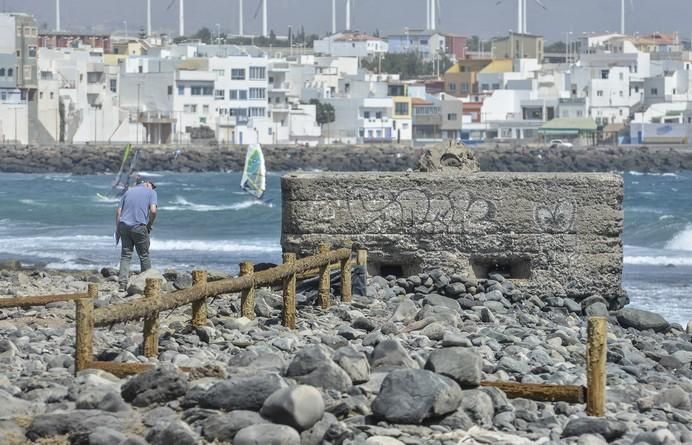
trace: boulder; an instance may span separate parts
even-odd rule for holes
[[[174,400],[182,396],[187,392],[189,384],[186,376],[178,371],[177,368],[170,364],[162,364],[161,366],[144,372],[133,377],[122,386],[121,394],[123,399],[134,406],[145,407],[157,403],[163,403]]]
[[[609,420],[608,419],[591,417],[573,418],[568,422],[563,431],[562,437],[579,436],[586,434],[598,434],[605,438],[609,442],[619,438],[624,435],[627,430],[626,424],[622,422]]]
[[[480,385],[482,373],[482,359],[479,354],[468,348],[460,347],[449,347],[436,350],[431,353],[425,365],[425,369],[444,375],[453,379],[463,388],[474,388]]]
[[[325,405],[322,396],[318,390],[311,386],[303,385],[299,386],[284,388],[277,391],[266,399],[260,411],[261,415],[275,423],[291,426],[300,432],[309,429],[321,419],[325,411]]]
[[[201,430],[203,437],[209,441],[218,441],[231,443],[237,432],[246,427],[256,424],[266,423],[266,421],[258,412],[243,410],[238,410],[223,414],[217,414],[206,418],[201,424]]]
[[[387,339],[377,344],[372,353],[370,359],[371,367],[373,371],[384,371],[399,368],[418,368],[417,362],[411,358],[405,348],[395,339]]]
[[[221,409],[226,411],[241,410],[247,410],[258,411],[262,406],[266,399],[277,390],[287,386],[284,380],[277,374],[262,374],[246,377],[239,377],[221,381],[211,386],[199,400],[200,406],[204,408]]]
[[[377,417],[394,423],[413,424],[420,424],[426,419],[443,415],[455,411],[460,405],[462,398],[462,391],[458,384],[449,378],[427,370],[415,369],[398,369],[390,372],[385,378],[378,395],[372,405],[373,414]]]
[[[632,308],[625,308],[617,312],[617,319],[621,326],[628,328],[634,328],[638,330],[646,330],[651,329],[657,332],[663,332],[667,331],[670,325],[661,315],[648,311]]]
[[[245,427],[237,433],[233,441],[233,445],[301,445],[301,439],[299,433],[294,429],[286,425],[264,424],[259,424]]]
[[[128,295],[144,294],[146,283],[147,278],[161,279],[163,284],[165,279],[162,273],[155,269],[150,269],[136,275],[130,277],[128,284],[127,291]]]

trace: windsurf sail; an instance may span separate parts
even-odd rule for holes
[[[249,193],[258,199],[263,197],[266,187],[266,170],[264,158],[260,144],[249,144],[247,153],[240,186],[245,191]]]
[[[127,191],[136,175],[134,174],[140,151],[139,149],[133,149],[130,143],[128,144],[123,151],[123,156],[120,168],[115,178],[112,183],[112,194],[119,197]]]

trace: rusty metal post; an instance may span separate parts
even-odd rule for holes
[[[296,325],[296,274],[292,274],[291,276],[283,280],[283,297],[282,320],[282,325],[290,329],[295,329]],[[293,264],[296,260],[296,253],[283,253],[283,264]]]
[[[329,263],[320,266],[320,275],[318,297],[318,301],[322,309],[326,309],[329,307],[330,279],[330,270]],[[329,251],[329,246],[324,243],[320,243],[319,248],[319,254],[326,253]]]
[[[587,382],[587,415],[605,417],[606,377],[607,337],[607,329],[608,317],[600,317],[590,317],[587,322],[587,348],[586,352]]]
[[[202,299],[192,303],[192,318],[191,322],[193,326],[198,327],[205,326],[207,322],[207,313],[208,315],[206,299]],[[192,273],[192,282],[193,286],[206,286],[207,280],[207,271],[203,270],[194,270]]]
[[[158,318],[159,312],[149,313],[144,320],[143,341],[143,355],[147,357],[154,357],[158,356],[159,324]],[[162,283],[162,279],[152,278],[147,278],[145,288],[145,298],[149,300],[158,300],[160,293]]]
[[[75,300],[76,310],[76,328],[75,361],[75,374],[80,371],[87,368],[88,364],[93,360],[93,341],[94,319],[94,301],[98,294],[98,286],[95,284],[88,284],[87,298]]]
[[[255,319],[254,306],[255,308],[255,285],[253,280],[252,287],[242,290],[241,295],[241,316],[245,317],[252,320]],[[240,276],[250,275],[254,275],[254,264],[248,261],[240,263]]]

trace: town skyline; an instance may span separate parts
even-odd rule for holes
[[[567,31],[577,37],[584,33],[618,32],[620,27],[620,2],[616,0],[584,0],[577,3],[551,0],[543,1],[547,9],[543,9],[537,2],[528,0],[528,33],[546,36],[547,41],[565,40]],[[123,0],[116,2],[85,0],[61,0],[61,28],[68,31],[117,32],[135,35],[146,26],[146,0]],[[452,3],[442,0],[437,30],[470,36],[475,35],[487,38],[506,34],[510,30],[516,30],[516,1],[506,0],[498,6],[494,0],[470,0]],[[352,0],[352,29],[368,33],[378,31],[382,34],[401,32],[405,28],[420,29],[425,27],[425,2],[421,0]],[[692,35],[692,26],[686,19],[691,11],[688,0],[660,0],[656,1],[628,0],[626,4],[626,31],[631,34],[646,34],[654,32],[678,33],[681,40],[689,40]],[[296,28],[304,27],[306,33],[325,34],[331,31],[331,0],[269,0],[269,29],[280,35],[286,35],[289,26]],[[203,27],[233,35],[238,33],[238,0],[203,0],[208,8],[199,8],[200,2],[187,2],[185,10],[185,35],[191,35]],[[55,29],[55,4],[53,0],[3,0],[3,9],[8,12],[25,12],[34,15],[42,29],[51,30]],[[178,0],[152,0],[152,30],[178,35]],[[261,13],[255,15],[261,0],[245,0],[245,34],[259,35],[261,31]],[[337,30],[343,30],[345,21],[344,0],[337,0]],[[388,14],[371,14],[376,5],[387,9]]]

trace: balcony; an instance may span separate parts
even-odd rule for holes
[[[130,122],[137,122],[145,124],[158,124],[173,123],[178,120],[174,117],[174,112],[148,111],[143,112],[130,112]]]

